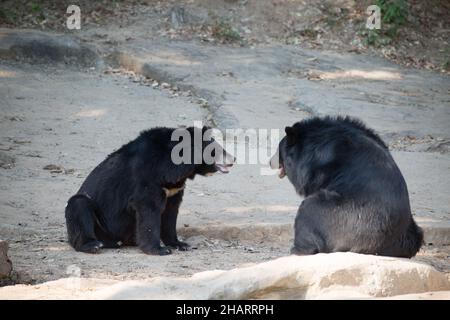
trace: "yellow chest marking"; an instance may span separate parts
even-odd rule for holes
[[[185,185],[182,186],[178,188],[163,188],[163,189],[165,193],[167,198],[170,197],[174,196],[175,195],[181,191],[185,188]]]

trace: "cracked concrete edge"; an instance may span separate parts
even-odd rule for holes
[[[275,224],[277,223],[264,223],[252,224],[247,224],[226,225],[222,224],[212,224],[201,227],[183,227],[178,229],[178,233],[185,238],[196,236],[204,236],[208,238],[219,239],[230,241],[236,240],[245,241],[266,241],[278,243],[292,243],[294,236],[294,225],[289,223]],[[424,243],[428,245],[432,244],[436,246],[441,246],[450,245],[450,222],[441,221],[437,222],[423,221],[416,219],[419,226],[423,228],[424,234]]]
[[[0,58],[23,61],[39,64],[61,63],[70,66],[103,68],[103,60],[98,49],[94,46],[85,44],[80,40],[73,36],[64,34],[55,34],[32,30],[12,29],[0,28]]]
[[[450,245],[450,221],[423,222],[417,221],[419,225],[423,229],[424,233],[424,242],[427,244],[432,244],[438,246]]]
[[[257,224],[238,224],[234,225],[216,224],[210,224],[200,227],[182,227],[177,230],[182,237],[187,238],[197,236],[203,236],[207,238],[217,239],[221,239],[229,241],[237,240],[244,241],[269,241],[279,243],[288,243],[293,240],[294,234],[293,224],[285,223],[280,224],[270,223],[259,223]]]
[[[205,100],[208,102],[202,106],[207,110],[208,114],[205,120],[206,124],[216,127],[222,130],[230,128],[238,127],[239,122],[237,118],[227,112],[222,108],[223,100],[219,95],[210,90],[199,88],[192,84],[185,82],[185,77],[182,77],[169,72],[162,67],[149,63],[133,55],[132,53],[123,51],[115,51],[107,56],[105,60],[108,64],[117,68],[120,67],[134,72],[162,83],[165,82],[173,86],[176,86],[183,91],[190,91],[194,97]]]

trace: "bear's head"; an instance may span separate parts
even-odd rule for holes
[[[285,127],[286,136],[282,138],[277,149],[275,153],[270,160],[270,167],[273,169],[278,169],[279,173],[278,174],[279,178],[283,178],[287,175],[287,171],[292,172],[293,158],[299,152],[296,152],[296,135],[293,127]]]
[[[212,136],[212,128],[204,126],[203,128],[194,127],[182,128],[176,129],[171,137],[177,136],[182,138],[179,141],[177,137],[174,138],[180,142],[172,149],[172,161],[175,163],[180,163],[189,164],[194,166],[194,175],[198,174],[200,175],[207,176],[217,172],[228,173],[230,167],[235,163],[235,158],[226,151]]]
[[[280,142],[277,151],[270,161],[270,165],[272,169],[279,169],[279,178],[287,176],[289,180],[294,186],[300,195],[306,195],[314,191],[319,189],[330,179],[340,166],[344,165],[349,160],[349,156],[352,145],[347,133],[348,129],[344,126],[352,120],[344,120],[326,117],[321,119],[317,117],[298,122],[293,125],[285,128],[286,135]]]
[[[308,143],[308,133],[304,130],[306,129],[303,122],[299,122],[290,127],[289,126],[285,128],[286,135],[280,142],[276,152],[269,162],[272,169],[279,169],[279,177],[284,179],[285,175],[294,186],[296,190],[300,195],[304,195],[307,187],[311,181],[311,175],[314,169],[315,168],[320,165],[320,161],[318,161],[322,152],[317,152],[315,144]]]

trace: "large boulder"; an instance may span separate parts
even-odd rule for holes
[[[388,297],[408,294],[450,290],[450,281],[446,275],[425,264],[403,259],[348,253],[334,253],[332,254],[319,254],[311,256],[290,256],[244,268],[239,268],[228,271],[209,271],[196,274],[189,279],[173,278],[159,278],[149,281],[131,281],[117,284],[94,293],[92,297],[102,299],[313,299],[330,298],[334,299],[357,298],[369,298]]]
[[[289,256],[247,267],[225,271],[217,270],[198,273],[189,278],[158,277],[150,280],[128,281],[121,282],[90,279],[81,279],[78,283],[72,279],[63,279],[34,286],[15,286],[0,288],[0,299],[177,299],[347,299],[364,298],[450,299],[450,282],[447,275],[424,263],[412,262],[411,260],[350,253],[334,253],[309,256]]]

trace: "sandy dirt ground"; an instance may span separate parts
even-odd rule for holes
[[[207,178],[200,177],[190,182],[181,211],[179,226],[195,249],[189,252],[177,252],[167,257],[146,256],[135,248],[123,248],[116,250],[105,250],[99,255],[91,255],[75,252],[66,242],[64,211],[65,202],[77,189],[91,169],[110,152],[137,135],[142,129],[163,124],[170,126],[188,124],[193,119],[204,120],[206,113],[191,97],[180,94],[176,97],[169,90],[157,89],[135,82],[122,73],[104,74],[91,70],[83,72],[66,68],[34,66],[22,63],[2,63],[1,95],[2,99],[1,139],[0,152],[7,157],[0,172],[1,190],[0,204],[2,213],[0,228],[2,238],[10,242],[10,257],[18,274],[18,282],[32,283],[58,279],[70,275],[70,266],[75,265],[81,269],[82,276],[109,279],[144,279],[162,275],[188,276],[200,271],[215,269],[228,269],[268,260],[288,254],[292,235],[285,231],[278,239],[273,235],[267,235],[267,230],[276,232],[278,224],[290,227],[301,199],[296,196],[288,182],[273,176],[260,176],[258,165],[239,165],[228,175],[218,175]],[[418,255],[417,260],[430,262],[441,270],[449,271],[449,249],[428,246]],[[188,232],[194,227],[204,227],[199,231]],[[252,222],[256,228],[244,231]],[[265,232],[257,229],[258,224]],[[51,170],[43,169],[50,165]]]

